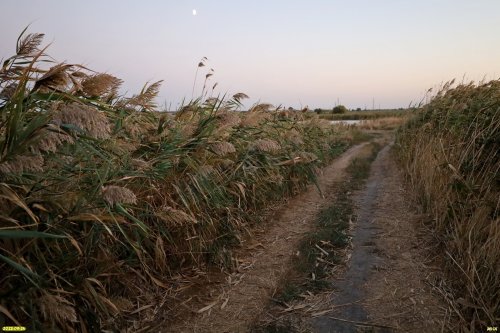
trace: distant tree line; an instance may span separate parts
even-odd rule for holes
[[[318,114],[325,113],[339,114],[343,114],[349,111],[348,107],[347,109],[344,105],[338,105],[330,109],[326,109],[318,108],[314,109],[314,112]],[[362,111],[362,108],[358,107],[358,108],[350,110],[352,111]],[[401,107],[399,108],[393,110],[396,110],[402,111],[405,109]],[[384,111],[382,110],[372,110],[375,111]],[[364,110],[366,111],[366,107]]]
[[[343,105],[337,105],[330,110],[318,108],[314,109],[314,112],[318,113],[318,114],[327,112],[335,114],[342,114],[347,112],[349,110]]]

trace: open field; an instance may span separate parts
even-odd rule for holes
[[[413,109],[407,109],[401,110],[398,109],[394,110],[389,110],[367,111],[348,111],[344,113],[336,114],[331,112],[331,110],[326,110],[322,111],[319,115],[321,119],[332,120],[359,120],[374,119],[392,117],[401,117],[405,116],[414,111]]]

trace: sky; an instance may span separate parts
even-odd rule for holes
[[[146,82],[164,80],[157,102],[174,110],[184,98],[191,99],[197,65],[202,57],[207,57],[206,67],[199,68],[194,97],[199,97],[207,69],[215,69],[208,85],[218,84],[214,94],[227,95],[242,92],[250,96],[246,106],[259,102],[298,108],[330,108],[339,103],[351,108],[396,108],[419,102],[427,90],[451,79],[466,80],[499,79],[500,72],[500,0],[311,0],[307,1],[281,0],[145,0],[141,1],[117,0],[0,0],[0,59],[14,54],[16,40],[21,31],[29,24],[29,32],[45,33],[45,43],[52,43],[47,53],[59,61],[82,64],[96,71],[109,73],[124,80],[122,93],[129,95],[139,92]]]

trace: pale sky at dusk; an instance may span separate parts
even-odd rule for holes
[[[45,42],[53,42],[47,53],[59,61],[83,64],[94,70],[112,74],[124,80],[124,89],[130,94],[137,93],[146,81],[164,80],[158,103],[172,103],[173,108],[185,97],[190,98],[196,67],[202,57],[208,57],[207,67],[200,69],[196,91],[200,93],[206,69],[212,68],[216,71],[209,84],[218,83],[216,92],[233,94],[242,91],[251,97],[247,105],[258,101],[297,107],[302,106],[331,108],[338,100],[349,108],[371,108],[373,97],[382,108],[405,107],[421,98],[427,89],[451,78],[480,80],[500,78],[500,0],[380,0],[328,1],[258,0],[248,1],[232,0],[145,1],[109,0],[66,1],[46,0],[0,0],[0,59],[14,54],[16,39],[24,27],[31,23],[29,31],[46,33]]]

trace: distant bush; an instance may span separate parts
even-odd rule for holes
[[[332,110],[332,113],[336,114],[340,114],[345,113],[349,110],[343,105],[337,105],[339,106],[335,106]]]

